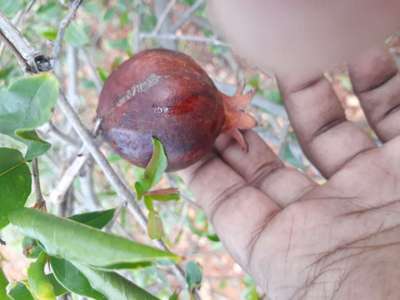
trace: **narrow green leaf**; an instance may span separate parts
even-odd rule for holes
[[[13,286],[9,291],[8,295],[11,299],[16,300],[34,300],[34,299],[31,293],[24,283],[20,282],[19,282]]]
[[[190,291],[200,288],[202,280],[202,271],[201,266],[197,263],[193,261],[189,261],[186,266],[186,271],[185,269],[186,277],[186,281],[188,285]]]
[[[0,299],[3,300],[7,300],[10,298],[7,295],[7,291],[8,281],[4,274],[2,269],[0,267]]]
[[[34,297],[40,300],[56,300],[56,298],[53,287],[47,276],[45,275],[44,270],[47,258],[46,254],[42,253],[35,262],[32,263],[28,269],[28,281],[30,289]]]
[[[24,142],[28,147],[25,157],[26,160],[29,161],[33,160],[36,157],[41,155],[45,153],[50,149],[51,145],[47,142],[43,140],[40,138],[35,130],[17,130],[15,133],[17,137],[19,137],[24,140]]]
[[[140,181],[138,181],[136,189],[138,195],[143,195],[143,193],[147,192],[155,185],[160,181],[163,175],[167,168],[168,164],[167,157],[163,145],[158,139],[154,138],[152,139],[153,147],[153,151],[152,156],[150,160]],[[139,186],[139,191],[137,190]]]
[[[173,254],[108,233],[96,229],[69,219],[61,218],[32,209],[24,208],[10,215],[10,219],[11,223],[17,226],[24,234],[41,242],[48,254],[54,256],[100,268],[112,268],[121,265],[134,264],[169,259],[177,260],[179,258]]]
[[[69,217],[69,219],[88,225],[88,226],[100,229],[107,225],[112,219],[114,217],[115,209],[108,209],[110,210],[97,211],[86,213],[79,214]]]
[[[144,201],[145,205],[149,212],[150,211],[154,211],[153,200],[152,201],[151,197],[144,196]]]
[[[54,292],[57,297],[60,296],[64,295],[68,292],[56,279],[54,274],[47,274],[46,276],[48,281],[50,282],[53,287]]]
[[[87,266],[81,264],[73,263],[86,277],[89,281],[92,287],[98,291],[102,294],[106,296],[107,299],[130,300],[158,300],[158,298],[152,295],[132,282],[128,280],[116,273],[112,272],[105,272],[94,270]]]
[[[169,298],[169,300],[179,300],[179,296],[178,292],[174,292]]]
[[[142,185],[139,181],[135,183],[135,187],[137,199],[140,200],[142,199],[145,192],[145,190]]]
[[[100,79],[104,82],[106,81],[109,75],[107,71],[103,68],[99,67],[97,69],[98,74]]]
[[[151,239],[162,239],[164,235],[163,223],[158,213],[159,212],[153,211],[155,210],[150,210],[148,216],[148,222],[147,226],[148,234]]]
[[[214,242],[219,242],[220,240],[218,236],[219,235],[213,234],[206,234],[207,239]]]
[[[16,150],[7,148],[0,148],[0,223],[0,229],[9,223],[8,214],[23,207],[31,191],[31,177],[29,168],[27,165],[20,152]]]
[[[53,41],[55,41],[57,37],[57,29],[53,27],[47,27],[40,30],[40,34],[45,38],[48,40]]]
[[[146,198],[147,197],[150,197],[152,200],[164,202],[171,201],[178,201],[180,198],[179,191],[175,188],[166,188],[168,189],[163,189],[149,192],[145,193]]]
[[[50,263],[51,267],[58,282],[65,288],[71,292],[84,296],[89,297],[96,299],[103,299],[107,300],[104,296],[92,288],[88,280],[74,265],[67,261],[63,259],[59,259],[54,257],[50,257]]]

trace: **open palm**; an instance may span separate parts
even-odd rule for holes
[[[384,145],[378,147],[369,136],[346,119],[343,109],[329,83],[323,77],[299,87],[284,87],[285,103],[291,122],[306,155],[328,180],[324,185],[318,185],[301,172],[285,166],[266,144],[252,131],[245,132],[245,137],[249,145],[249,153],[244,153],[239,146],[227,136],[220,136],[215,145],[215,153],[183,174],[199,202],[206,212],[227,249],[243,268],[256,279],[257,283],[266,291],[271,299],[369,299],[400,299],[396,286],[400,278],[400,210],[400,109],[400,76],[393,61],[385,51],[376,49],[367,53],[349,66],[352,81],[370,125]]]

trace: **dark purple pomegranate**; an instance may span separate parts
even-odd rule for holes
[[[252,98],[253,94],[237,95],[230,97],[219,92],[205,71],[191,58],[185,54],[163,49],[144,50],[126,61],[113,72],[107,80],[101,93],[97,113],[102,120],[101,129],[105,139],[117,153],[137,166],[145,167],[152,155],[152,137],[158,138],[164,145],[168,159],[168,171],[182,169],[196,162],[210,152],[217,136],[222,132],[230,133],[245,148],[246,144],[239,130],[255,127],[254,119],[242,111]]]

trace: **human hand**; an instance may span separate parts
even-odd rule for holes
[[[391,57],[384,50],[376,49],[365,54],[349,66],[352,83],[371,126],[384,145],[377,147],[368,135],[346,119],[344,111],[327,80],[323,76],[305,84],[300,88],[283,84],[286,105],[292,125],[306,155],[327,179],[326,184],[318,185],[298,170],[285,166],[273,152],[254,131],[247,131],[244,136],[249,144],[249,153],[244,153],[239,146],[227,136],[222,136],[217,140],[214,153],[205,160],[183,172],[183,176],[212,222],[216,231],[227,249],[242,267],[255,278],[259,286],[265,289],[271,299],[399,299],[400,219],[400,76]]]
[[[344,0],[326,1],[304,0],[289,1],[273,0],[207,0],[208,6],[209,19],[216,28],[220,30],[239,55],[265,72],[272,72],[287,84],[294,85],[311,79],[339,64],[354,60],[363,50],[381,45],[389,35],[400,29],[400,0]]]

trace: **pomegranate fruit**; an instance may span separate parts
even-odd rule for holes
[[[168,172],[184,168],[194,163],[211,151],[216,138],[222,131],[230,134],[246,149],[246,144],[239,130],[255,127],[255,120],[243,110],[252,98],[253,93],[242,95],[238,93],[232,97],[220,93],[206,72],[191,58],[183,53],[162,49],[153,49],[140,52],[120,65],[109,77],[105,83],[101,93],[97,113],[102,120],[101,127],[102,135],[117,153],[134,164],[142,167],[146,166],[152,155],[152,137],[158,138],[164,145],[168,161]]]

